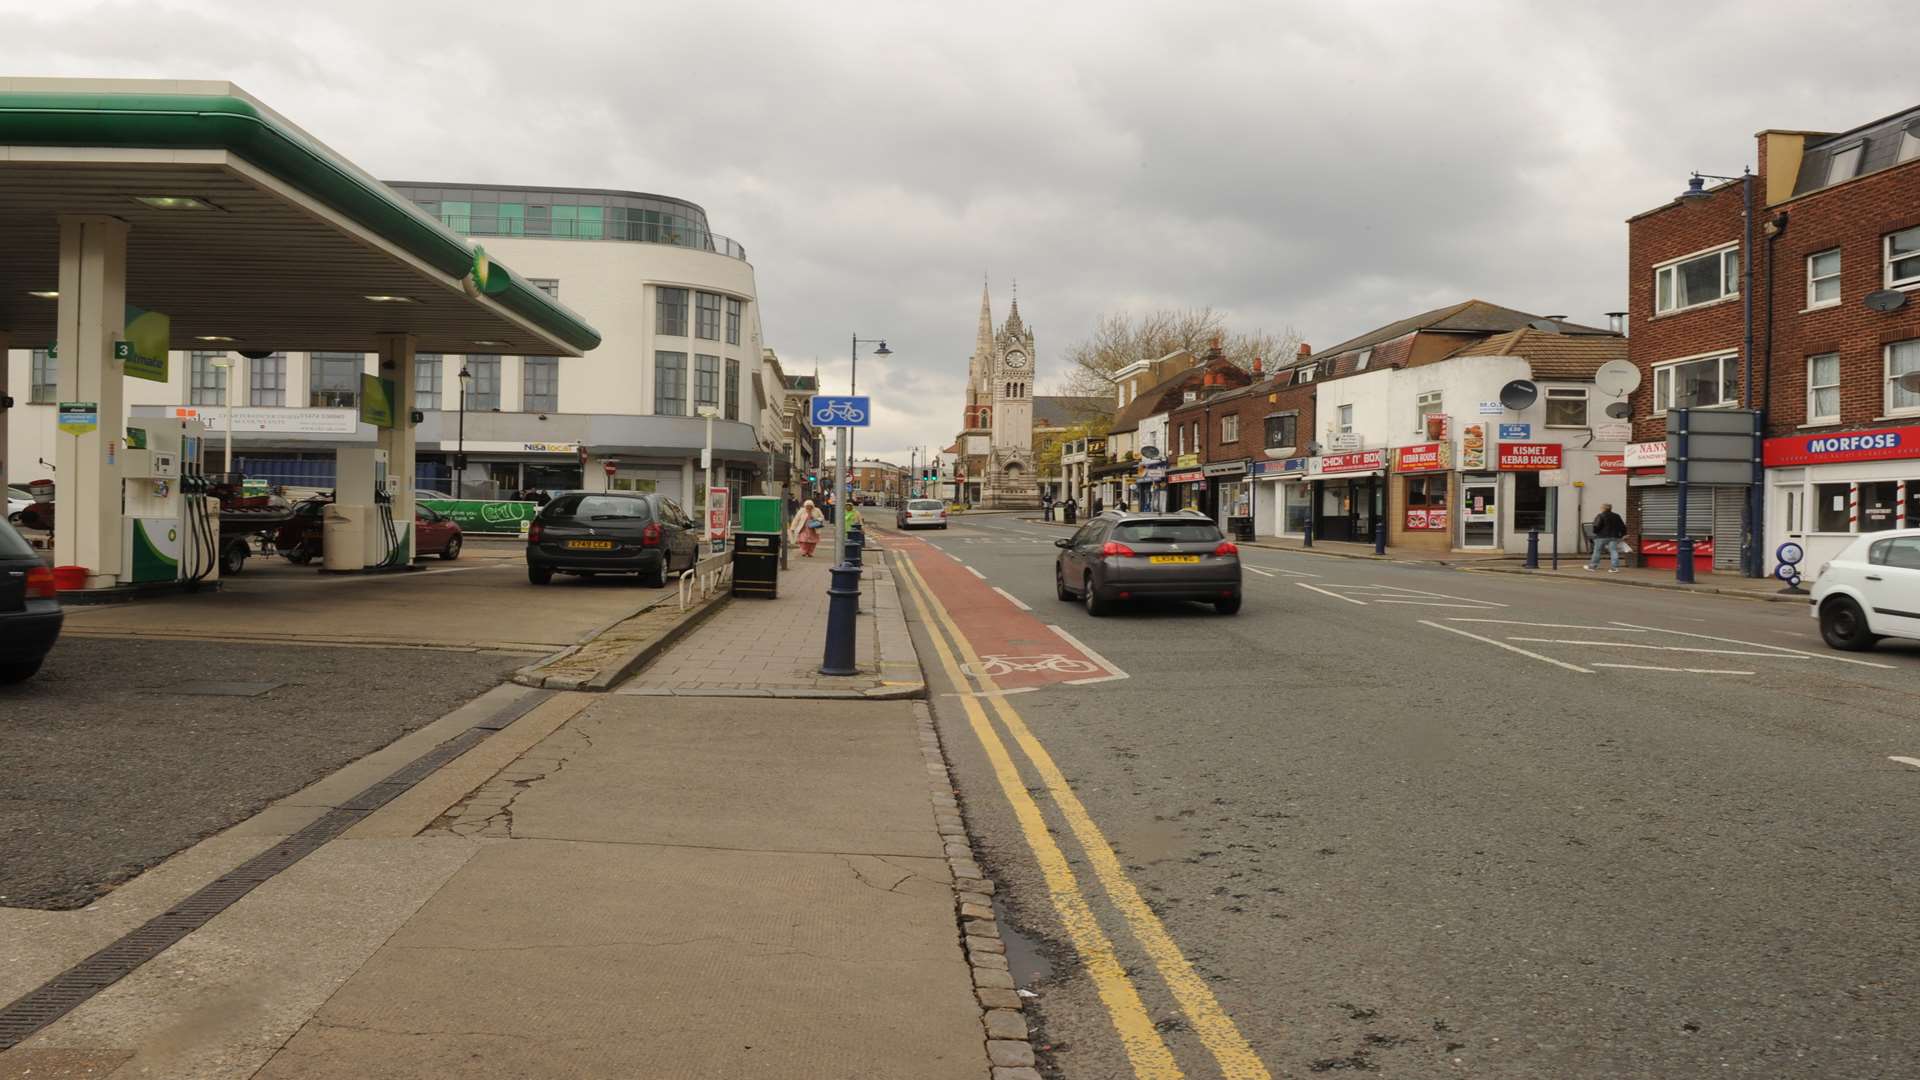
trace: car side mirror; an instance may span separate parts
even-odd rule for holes
[[[1067,549],[1073,547],[1073,542],[1071,538],[1062,538],[1054,540],[1054,545],[1058,548]]]

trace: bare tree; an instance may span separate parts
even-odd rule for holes
[[[1112,373],[1140,359],[1154,359],[1182,349],[1203,357],[1217,338],[1227,360],[1250,370],[1256,357],[1264,357],[1270,369],[1276,361],[1291,359],[1301,337],[1289,327],[1276,334],[1264,330],[1230,331],[1223,315],[1210,307],[1169,309],[1161,308],[1141,313],[1111,312],[1097,318],[1091,335],[1065,350],[1063,379],[1068,395],[1097,396],[1112,394]]]

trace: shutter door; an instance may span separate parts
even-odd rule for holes
[[[1713,533],[1715,544],[1713,565],[1716,570],[1728,569],[1741,570],[1741,551],[1744,528],[1744,507],[1748,489],[1743,487],[1717,487],[1713,489]]]
[[[1678,512],[1678,488],[1667,486],[1641,489],[1639,521],[1642,535],[1654,538],[1672,538],[1677,536]],[[1688,508],[1689,535],[1699,539],[1714,535],[1715,507],[1714,488],[1694,487],[1689,489]],[[1738,520],[1736,515],[1735,544],[1738,537]],[[1716,539],[1716,551],[1720,545]]]

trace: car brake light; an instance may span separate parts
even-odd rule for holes
[[[1214,549],[1213,554],[1217,556],[1238,555],[1238,548],[1232,541],[1223,541]]]
[[[1123,556],[1121,557],[1132,557],[1137,554],[1127,545],[1114,541],[1106,541],[1101,550],[1101,556],[1106,557]]]
[[[55,578],[51,569],[44,566],[28,569],[25,584],[26,596],[30,598],[53,599],[57,596]]]
[[[528,536],[529,542],[538,542],[542,539],[544,528],[543,523],[535,522],[529,526]]]
[[[656,522],[645,525],[641,532],[641,546],[652,547],[660,546],[662,539],[662,527]]]

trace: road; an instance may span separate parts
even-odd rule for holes
[[[941,732],[1007,923],[1036,939],[1041,957],[1021,959],[1055,1076],[1271,1077],[1354,1071],[1389,1077],[1908,1077],[1920,1075],[1920,952],[1914,933],[1920,769],[1891,758],[1920,758],[1920,647],[1896,643],[1863,655],[1828,652],[1802,606],[1247,548],[1246,607],[1235,617],[1180,604],[1096,618],[1052,595],[1053,540],[1066,531],[1008,516],[978,516],[943,532],[881,533],[881,542],[912,559],[904,582]]]

